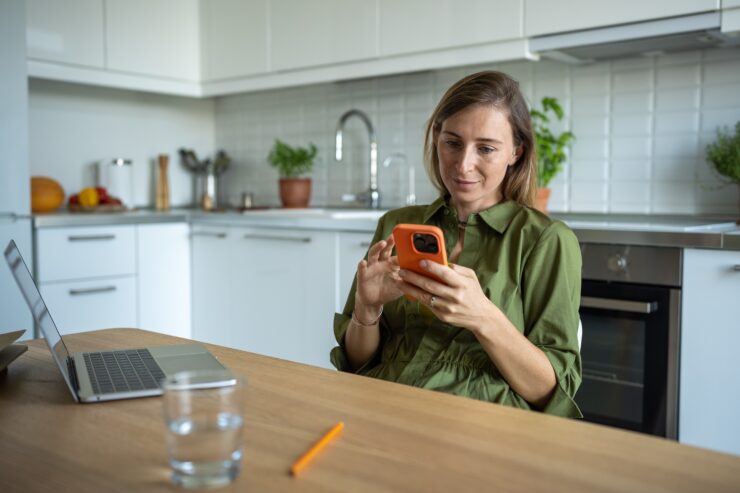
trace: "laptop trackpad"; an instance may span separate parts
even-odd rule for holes
[[[165,374],[170,375],[180,371],[213,370],[223,370],[226,368],[214,358],[211,354],[207,353],[170,356],[157,356],[155,359]]]

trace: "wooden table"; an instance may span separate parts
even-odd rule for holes
[[[225,490],[245,492],[280,491],[498,491],[635,492],[639,491],[702,492],[740,491],[740,457],[711,452],[666,440],[581,422],[501,406],[209,345],[213,354],[234,371],[248,376],[243,469],[237,481]],[[91,404],[74,404],[43,340],[31,341],[29,351],[11,365],[9,374],[0,381],[0,492],[173,491],[166,460],[165,435],[160,398],[149,398]],[[71,350],[93,350],[178,343],[183,339],[132,329],[115,329],[71,335],[66,339]],[[346,429],[298,478],[289,476],[289,466],[320,436],[339,420],[345,421]]]

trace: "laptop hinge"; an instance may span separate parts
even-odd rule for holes
[[[79,384],[77,376],[76,367],[75,363],[73,358],[68,356],[67,359],[67,364],[69,377],[75,392],[79,392]]]

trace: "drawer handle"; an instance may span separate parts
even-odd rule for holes
[[[362,242],[358,245],[361,247],[365,248],[369,248],[371,246],[371,242]]]
[[[85,295],[116,291],[116,286],[105,286],[103,287],[83,289],[70,289],[68,293],[72,296]]]
[[[740,264],[737,264],[733,266],[733,271],[738,272],[740,272]]]
[[[244,239],[269,240],[283,241],[305,243],[309,243],[312,241],[310,237],[288,237],[272,235],[248,234],[244,235]]]
[[[212,237],[216,238],[223,239],[227,237],[227,233],[221,232],[213,232],[199,231],[201,232],[196,231],[196,232],[191,233],[191,237],[199,236],[204,237]]]
[[[68,241],[94,241],[111,240],[115,239],[115,234],[105,234],[103,235],[78,235],[68,236]]]
[[[658,303],[654,301],[650,302],[636,301],[605,298],[582,296],[580,307],[589,308],[620,311],[633,313],[648,314],[655,312],[658,307]]]

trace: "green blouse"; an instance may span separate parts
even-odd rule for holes
[[[530,341],[544,352],[553,366],[557,380],[556,389],[542,411],[560,416],[583,417],[573,399],[581,381],[581,360],[577,337],[581,283],[581,254],[576,236],[565,224],[513,201],[505,201],[469,217],[465,231],[464,246],[457,263],[475,270],[486,295]],[[381,341],[377,354],[356,372],[363,375],[527,409],[532,407],[509,386],[471,331],[439,321],[425,306],[402,297],[385,305],[380,322]],[[451,252],[458,240],[457,211],[442,197],[427,206],[413,206],[390,211],[379,220],[373,243],[388,237],[396,223],[435,224],[443,230],[447,251]],[[344,348],[344,338],[354,305],[355,286],[353,282],[343,313],[334,315],[334,332],[339,345],[331,351],[331,363],[340,371],[352,371]]]

